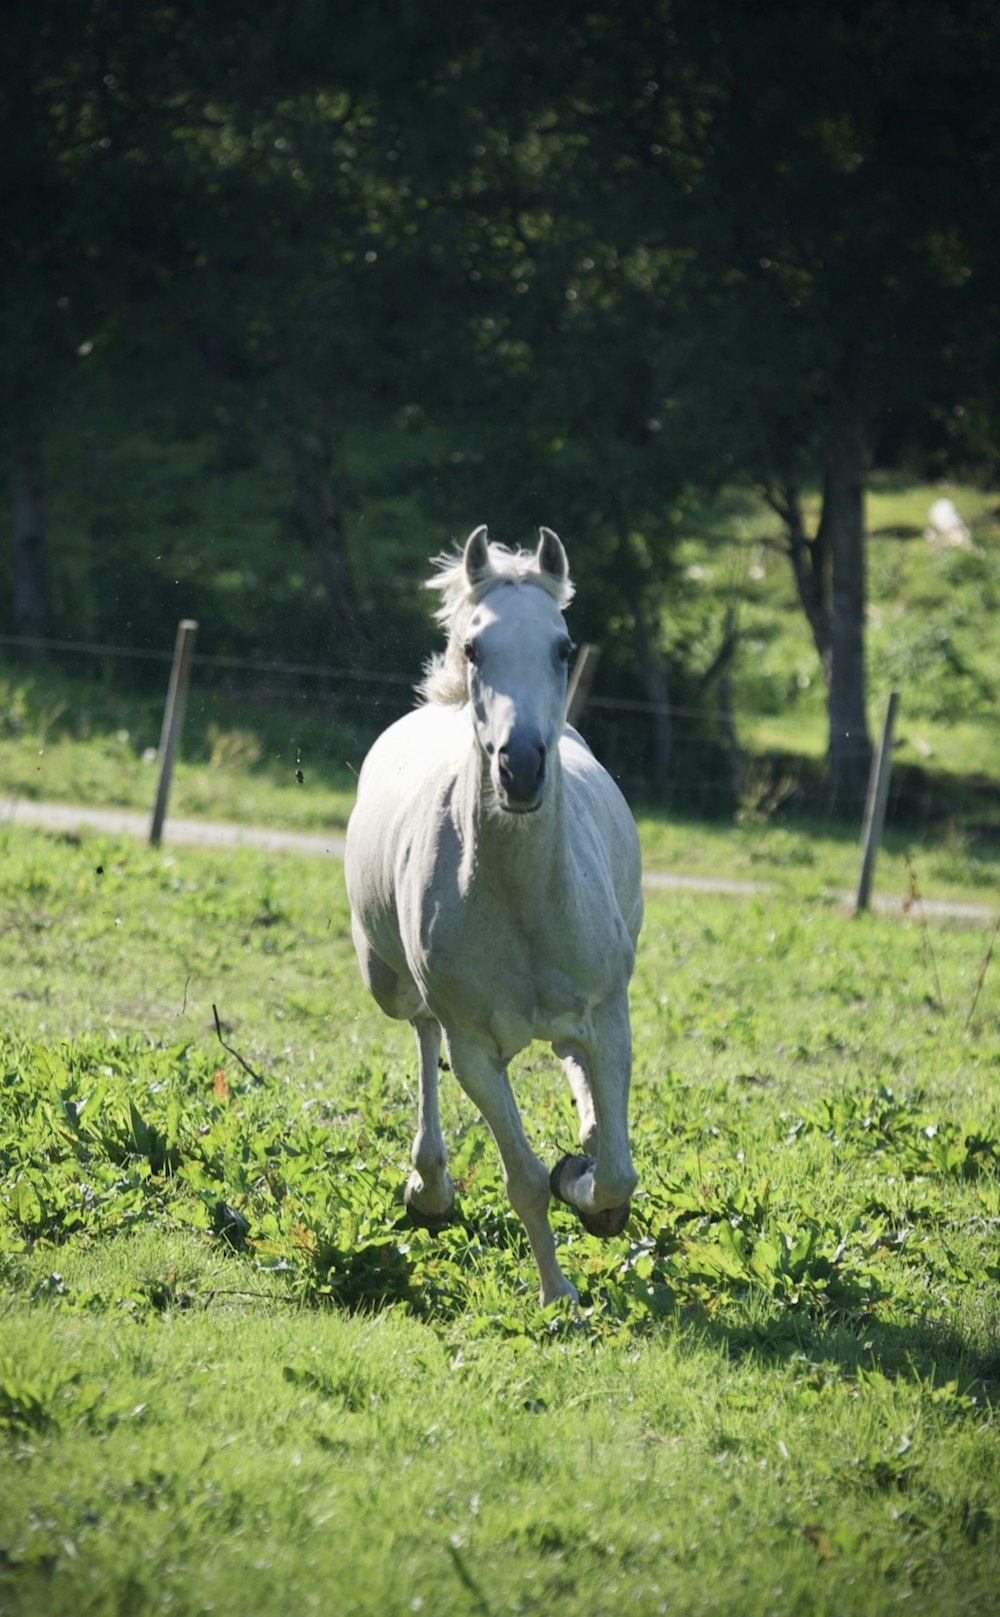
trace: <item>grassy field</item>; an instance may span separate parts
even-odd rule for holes
[[[334,861],[60,838],[8,827],[0,836],[0,1497],[0,1610],[11,1615],[282,1612],[593,1613],[993,1613],[1000,1570],[1000,1265],[1000,963],[990,955],[990,929],[848,916],[817,895],[810,868],[788,862],[784,891],[741,902],[697,895],[651,894],[632,1000],[636,1055],[632,1137],[642,1185],[626,1235],[603,1246],[555,1208],[561,1263],[581,1287],[581,1310],[538,1311],[531,1255],[505,1199],[493,1144],[451,1080],[443,1104],[463,1216],[438,1238],[409,1228],[400,1208],[415,1102],[410,1031],[385,1021],[362,993],[351,955],[341,873]],[[538,1048],[519,1061],[515,1082],[534,1145],[550,1161],[573,1143],[571,1103],[553,1059]]]

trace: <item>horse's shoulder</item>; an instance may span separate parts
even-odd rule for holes
[[[435,703],[425,703],[415,707],[388,726],[380,735],[373,745],[371,752],[399,744],[409,744],[416,738],[429,738],[447,735],[454,731],[456,718],[460,710]]]

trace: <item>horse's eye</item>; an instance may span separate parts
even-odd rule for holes
[[[567,637],[560,641],[557,649],[560,660],[567,663],[571,655],[578,649],[573,641]]]
[[[477,659],[477,654],[475,642],[470,639],[464,643],[463,650],[465,656],[468,662],[475,664]]]

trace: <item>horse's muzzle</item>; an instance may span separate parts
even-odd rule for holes
[[[541,805],[544,790],[546,767],[546,747],[540,740],[513,738],[497,754],[496,781],[500,803],[505,811],[513,813],[528,813],[536,811]]]

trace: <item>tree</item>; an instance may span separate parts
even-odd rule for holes
[[[11,137],[0,183],[0,206],[7,224],[7,242],[3,260],[3,292],[8,315],[0,357],[0,428],[6,442],[13,501],[13,624],[19,634],[36,635],[47,627],[49,615],[42,419],[60,379],[73,366],[74,340],[82,340],[72,304],[69,268],[73,247],[67,188],[52,141],[47,106],[58,96],[68,106],[74,98],[72,86],[58,81],[59,51],[53,47],[53,32],[62,19],[74,40],[80,36],[71,17],[41,20],[24,5],[5,9],[0,37],[5,62],[18,65],[5,73],[0,90],[0,116]]]
[[[613,118],[621,134],[617,175],[631,195],[627,234],[653,251],[672,252],[686,267],[664,321],[682,306],[686,329],[665,376],[667,399],[734,472],[757,480],[785,522],[791,564],[828,683],[832,802],[853,811],[864,792],[869,760],[864,673],[865,553],[863,498],[867,467],[882,421],[917,393],[925,411],[945,405],[959,383],[954,352],[977,326],[982,289],[995,275],[997,238],[997,54],[1000,26],[990,8],[918,3],[856,8],[837,4],[763,5],[744,12],[725,4],[675,0],[659,8],[627,7],[615,32],[602,17],[589,43],[592,76],[600,49],[611,90],[600,129],[607,143]],[[803,516],[802,489],[810,482],[821,489],[821,519],[810,537]]]
[[[0,188],[7,237],[2,272],[7,321],[0,349],[0,427],[8,449],[14,505],[13,592],[15,627],[36,634],[49,624],[45,517],[46,447],[51,416],[75,387],[81,368],[95,363],[126,311],[190,260],[183,217],[197,191],[185,179],[183,149],[174,134],[192,108],[197,83],[185,69],[183,20],[177,7],[133,8],[108,0],[57,1],[40,15],[37,8],[16,0],[0,14],[0,49],[9,68],[0,87],[0,112],[10,135]]]
[[[871,454],[893,413],[947,413],[963,385],[995,398],[995,384],[971,372],[974,338],[995,352],[982,316],[995,277],[997,238],[997,20],[991,8],[933,0],[870,6],[769,3],[744,11],[719,0],[626,0],[625,5],[589,7],[569,24],[513,4],[493,30],[459,82],[468,107],[481,109],[480,151],[499,153],[488,182],[477,180],[482,207],[526,290],[523,307],[546,306],[532,333],[527,313],[492,316],[501,346],[521,341],[551,386],[558,333],[578,332],[580,350],[557,368],[581,408],[559,415],[563,429],[603,443],[608,495],[616,488],[614,442],[635,446],[650,420],[659,421],[648,491],[669,486],[669,466],[686,456],[690,482],[745,478],[759,485],[784,522],[789,556],[828,688],[831,801],[853,813],[865,789],[869,761],[864,654],[865,582],[864,487]],[[670,526],[645,520],[643,538],[657,576]],[[810,533],[803,491],[820,491],[820,521]],[[597,267],[595,294],[581,293],[583,263]],[[611,511],[627,509],[620,491],[608,500]]]
[[[995,310],[998,23],[985,5],[909,0],[857,10],[844,3],[735,8],[719,0],[600,0],[573,17],[515,0],[503,8],[438,0],[400,11],[388,41],[380,8],[349,13],[337,0],[287,0],[252,18],[238,2],[134,9],[114,0],[51,5],[40,23],[24,3],[6,8],[0,41],[19,68],[3,93],[21,137],[1,183],[11,245],[4,267],[13,319],[3,346],[2,393],[19,494],[17,622],[45,625],[43,456],[46,418],[80,370],[98,363],[140,410],[169,410],[267,460],[287,489],[286,533],[304,567],[303,601],[322,604],[328,634],[357,658],[379,657],[404,619],[396,548],[368,543],[359,503],[368,434],[400,441],[402,418],[447,444],[446,460],[405,466],[407,499],[437,478],[437,506],[459,530],[472,502],[489,502],[511,533],[540,518],[579,534],[573,563],[607,623],[615,675],[639,690],[659,717],[651,764],[658,784],[668,780],[672,664],[667,648],[674,546],[691,496],[734,480],[757,485],[780,516],[801,601],[828,685],[832,800],[853,811],[866,780],[864,487],[868,462],[891,422],[940,439],[962,402],[981,436],[996,415]],[[710,647],[699,654],[706,678],[720,661]]]
[[[406,88],[397,86],[408,115],[398,137],[417,208],[411,227],[436,240],[438,276],[426,289],[430,305],[446,300],[451,322],[444,337],[449,366],[413,378],[424,415],[435,421],[461,424],[471,446],[462,471],[449,470],[446,488],[488,505],[506,534],[521,533],[539,520],[558,523],[574,539],[573,560],[593,615],[591,632],[612,646],[610,660],[648,700],[654,720],[648,767],[657,786],[667,786],[671,747],[669,666],[664,650],[663,618],[679,507],[708,465],[675,437],[659,440],[664,306],[676,271],[669,255],[650,253],[642,240],[619,240],[621,208],[614,192],[614,141],[593,144],[586,122],[567,121],[559,97],[566,84],[561,31],[522,6],[498,14],[474,7],[472,31],[446,29],[441,6],[420,13],[437,44],[416,54],[424,74],[408,71]],[[409,313],[426,323],[427,311],[411,298]]]
[[[249,18],[241,6],[130,8],[109,0],[87,0],[80,5],[50,7],[44,20],[25,4],[5,10],[0,43],[18,71],[5,82],[5,113],[18,134],[0,191],[12,244],[4,262],[10,322],[1,353],[0,407],[11,459],[14,500],[14,620],[20,630],[38,632],[50,619],[45,563],[44,466],[49,420],[87,367],[111,378],[134,417],[201,425],[285,456],[289,518],[327,612],[330,633],[358,655],[370,642],[347,541],[350,477],[345,468],[345,425],[389,418],[401,397],[400,343],[413,243],[393,228],[394,150],[378,114],[377,29],[352,22],[350,41],[330,65],[329,41],[343,38],[344,7],[280,5],[264,18]]]

